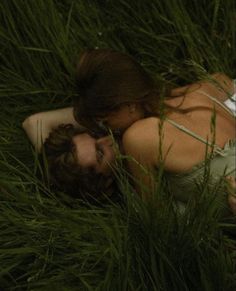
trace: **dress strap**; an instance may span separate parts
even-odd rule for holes
[[[203,138],[199,135],[193,132],[182,125],[179,124],[172,120],[168,118],[164,119],[169,123],[173,125],[175,127],[182,131],[198,140],[207,145],[214,148],[214,151],[221,155],[223,154],[222,151],[222,149],[217,145],[210,142]]]
[[[198,92],[206,96],[210,99],[216,103],[220,106],[231,115],[235,116],[236,112],[236,78],[234,81],[233,79],[234,85],[234,95],[225,102],[225,104],[222,103],[214,97],[205,92],[201,90],[198,90]],[[174,121],[168,118],[164,119],[175,127],[189,135],[200,141],[209,146],[214,148],[214,151],[221,155],[224,155],[222,149],[217,145],[210,142],[203,138],[199,135],[193,132],[182,125],[181,125]],[[232,103],[231,106],[227,106],[230,101]]]
[[[206,96],[213,101],[223,108],[223,109],[229,113],[231,114],[229,115],[234,115],[232,111],[223,103],[218,100],[214,97],[203,91],[202,90],[198,90],[198,92]]]
[[[206,96],[213,101],[223,108],[223,109],[229,113],[234,116],[236,116],[236,79],[233,80],[234,90],[234,94],[223,103],[219,101],[219,100],[205,92],[206,91],[198,90],[198,92]]]
[[[232,112],[235,118],[236,116],[236,79],[233,80],[234,86],[234,94],[228,99],[224,102],[224,103]]]

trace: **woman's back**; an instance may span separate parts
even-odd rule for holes
[[[219,98],[218,91],[214,92],[202,84],[201,88],[188,94],[184,97],[179,97],[168,101],[168,104],[174,106],[181,104],[180,109],[192,109],[187,113],[183,113],[173,112],[167,115],[166,121],[164,122],[163,131],[164,137],[163,149],[165,152],[172,143],[172,150],[169,151],[169,159],[167,154],[166,165],[167,169],[171,171],[181,172],[190,170],[194,166],[204,160],[206,152],[206,144],[193,136],[196,135],[200,137],[204,140],[215,144],[221,148],[223,148],[228,141],[235,138],[235,121],[232,115],[221,106],[214,101],[210,99],[207,95],[215,93],[212,97]],[[186,128],[189,133],[181,129],[178,125]],[[211,147],[208,147],[208,151],[211,151]]]
[[[235,127],[235,120],[231,113],[227,112],[224,108],[211,100],[206,94],[211,94],[202,85],[201,92],[198,90],[188,94],[184,97],[179,97],[172,100],[168,101],[169,105],[174,106],[181,104],[180,109],[196,108],[184,114],[176,112],[169,113],[163,123],[158,118],[153,117],[138,121],[129,128],[125,133],[123,137],[124,150],[128,154],[132,156],[143,166],[151,172],[160,166],[160,157],[164,162],[164,175],[169,185],[169,189],[178,201],[186,202],[192,197],[199,194],[199,187],[204,182],[206,170],[206,161],[210,161],[209,166],[209,176],[208,183],[209,191],[217,194],[217,201],[222,205],[221,210],[222,215],[228,215],[227,191],[223,182],[222,184],[222,177],[236,175],[236,150]],[[154,184],[152,179],[142,170],[138,164],[128,161],[128,166],[131,171],[138,181],[145,185],[149,190]],[[205,144],[210,142],[215,144],[214,148]],[[206,159],[206,151],[208,151],[210,159]],[[217,98],[217,93],[213,95]],[[149,195],[146,191],[144,195]]]
[[[144,119],[136,122],[126,131],[123,137],[123,143],[126,154],[133,156],[137,161],[152,172],[160,166],[160,151],[164,160],[164,169],[175,192],[176,196],[180,200],[185,201],[189,193],[193,193],[196,188],[196,183],[203,180],[204,174],[206,151],[207,149],[209,154],[213,151],[211,169],[214,182],[212,184],[214,187],[222,175],[231,174],[235,174],[235,152],[236,148],[235,137],[235,121],[232,114],[207,95],[221,99],[218,95],[203,84],[200,88],[185,95],[167,101],[169,105],[174,106],[180,105],[180,109],[190,109],[187,113],[173,112],[167,114],[166,119],[162,123],[159,118],[153,117]],[[143,181],[149,189],[151,181],[147,176],[143,174],[135,163],[127,162],[131,171],[138,179]],[[215,143],[214,147],[205,145]]]
[[[206,144],[192,136],[197,135],[206,141],[213,142],[221,148],[230,140],[235,138],[235,123],[234,118],[219,105],[197,90],[183,97],[182,96],[168,101],[168,104],[174,106],[181,104],[180,109],[193,109],[186,113],[173,112],[167,115],[167,119],[163,123],[162,131],[163,137],[161,149],[165,158],[165,169],[171,172],[182,172],[190,170],[194,166],[201,162],[205,159],[206,151]],[[152,117],[138,121],[127,130],[124,136],[124,142],[131,136],[130,141],[134,143],[142,153],[142,148],[147,150],[145,154],[145,159],[151,160],[158,165],[158,156],[160,140],[159,128],[161,123],[159,118]],[[181,130],[181,126],[190,131],[191,135],[184,130]],[[214,119],[214,107],[215,109],[215,128],[212,123]],[[211,147],[208,147],[208,151],[211,152]],[[200,88],[203,92],[204,88]],[[176,127],[173,123],[178,125]],[[154,156],[156,152],[156,158]]]

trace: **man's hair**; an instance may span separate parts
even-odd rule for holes
[[[74,197],[97,201],[105,197],[104,192],[109,193],[111,192],[110,185],[106,187],[108,183],[108,178],[89,169],[85,169],[79,165],[75,151],[75,147],[73,143],[73,137],[79,134],[88,133],[87,129],[76,128],[71,124],[61,124],[50,133],[44,144],[44,151],[46,158],[50,182],[59,189]]]

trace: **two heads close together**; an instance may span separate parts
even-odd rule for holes
[[[76,70],[76,84],[77,94],[74,98],[73,102],[74,118],[82,128],[78,128],[68,124],[61,125],[51,132],[44,145],[45,151],[48,161],[49,171],[52,181],[67,192],[77,195],[79,192],[84,193],[90,193],[95,196],[104,191],[109,192],[109,187],[115,186],[113,176],[114,166],[117,155],[117,141],[122,152],[122,136],[125,130],[137,121],[149,116],[156,116],[159,114],[160,104],[158,89],[155,81],[134,58],[124,53],[108,49],[86,50],[81,55]]]
[[[145,117],[150,116],[157,115],[160,109],[159,90],[157,84],[154,80],[134,58],[124,53],[108,49],[100,49],[82,52],[76,71],[76,77],[77,95],[74,99],[74,116],[78,123],[83,125],[91,130],[100,129],[96,127],[99,124],[109,128],[114,131],[123,131],[136,121]]]

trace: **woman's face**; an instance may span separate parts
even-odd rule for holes
[[[98,117],[96,120],[103,125],[103,126],[108,127],[112,130],[118,130],[122,132],[129,127],[135,122],[140,119],[144,118],[144,111],[142,107],[138,104],[131,104],[127,105],[127,104],[119,107],[119,109],[112,111],[104,117]]]
[[[86,133],[82,133],[84,134],[79,134],[73,137],[73,143],[75,147],[75,151],[79,165],[82,167],[95,171],[98,174],[102,174],[106,176],[109,176],[111,172],[111,166],[115,160],[115,153],[113,145],[113,141],[111,136],[107,136],[97,139]]]

